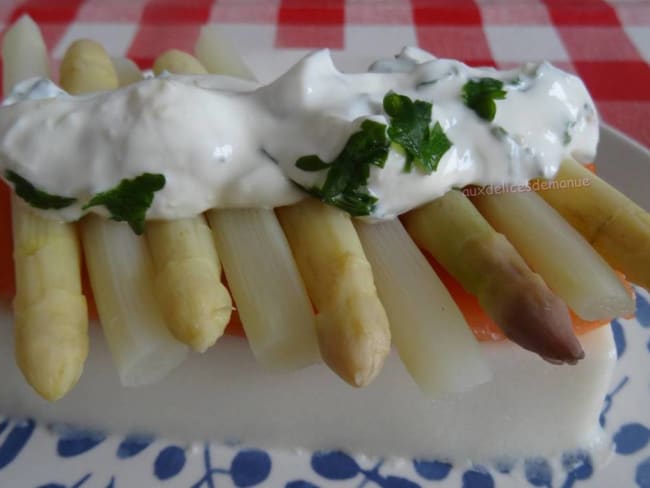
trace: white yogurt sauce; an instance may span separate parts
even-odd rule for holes
[[[81,216],[81,206],[95,194],[113,188],[122,180],[146,173],[164,173],[167,185],[156,194],[146,217],[150,219],[173,219],[195,215],[212,207],[274,207],[294,203],[306,195],[294,182],[304,187],[322,186],[327,171],[305,172],[294,165],[301,156],[315,154],[325,161],[332,161],[366,118],[389,125],[381,101],[391,91],[433,104],[432,125],[438,121],[453,144],[440,161],[437,170],[427,175],[417,168],[405,173],[403,152],[392,145],[384,168],[372,166],[366,190],[378,199],[371,218],[387,219],[441,196],[450,189],[471,184],[524,184],[533,177],[552,177],[566,156],[587,162],[594,157],[598,138],[598,122],[593,102],[581,80],[546,63],[525,65],[516,70],[500,71],[489,68],[471,68],[458,61],[438,59],[417,48],[406,48],[395,59],[376,62],[368,73],[344,74],[336,69],[327,50],[313,52],[272,83],[263,86],[222,76],[188,77],[167,75],[143,81],[115,91],[72,97],[48,80],[29,80],[18,86],[0,110],[0,171],[11,170],[49,194],[78,198],[78,203],[52,214],[69,221]],[[507,94],[505,100],[496,100],[496,117],[489,123],[464,104],[461,94],[465,82],[486,77],[502,80]],[[93,207],[87,211],[104,212],[103,207]]]

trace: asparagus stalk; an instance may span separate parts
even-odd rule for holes
[[[491,378],[490,370],[482,355],[477,342],[458,307],[445,287],[398,220],[372,224],[355,221],[355,226],[373,270],[379,295],[390,321],[392,338],[403,362],[412,377],[424,393],[433,398],[464,391],[487,381]]]
[[[100,44],[87,40],[79,40],[74,42],[68,47],[60,66],[60,85],[70,94],[81,94],[114,89],[118,87],[118,80],[112,63],[104,49]]]
[[[372,271],[349,215],[338,209],[326,205],[314,199],[307,199],[297,204],[280,208],[276,210],[310,297],[318,310],[316,323],[320,349],[326,363],[343,379],[350,384],[358,387],[367,385],[377,376],[390,349],[391,337],[386,313],[377,295]]]
[[[15,351],[18,364],[27,381],[39,395],[50,401],[58,400],[74,387],[81,375],[88,351],[88,322],[86,301],[81,291],[80,252],[76,231],[73,225],[53,221],[37,215],[14,196],[12,200],[14,255],[16,276],[15,321]],[[17,81],[36,76],[49,77],[49,69],[45,44],[37,25],[28,16],[23,16],[5,34],[2,46],[5,96]]]
[[[231,76],[248,80],[255,81],[256,78],[254,74],[239,55],[228,39],[221,32],[219,27],[215,25],[206,25],[202,29],[199,37],[195,46],[195,53],[197,57],[208,72]]]
[[[269,369],[280,371],[291,370],[309,365],[320,360],[312,308],[285,237],[274,213],[269,209],[232,209],[207,212],[219,254],[222,258],[225,271],[250,347],[257,360]]]
[[[480,212],[497,231],[504,234],[531,267],[540,274],[549,287],[563,299],[572,310],[585,320],[609,320],[634,313],[635,303],[615,273],[589,243],[540,197],[532,191],[475,197],[473,202]]]
[[[156,58],[153,66],[153,70],[156,75],[160,75],[164,70],[172,73],[192,75],[198,75],[207,74],[208,72],[198,59],[188,53],[176,49],[172,49],[165,52]]]
[[[187,348],[175,340],[168,331],[155,299],[150,256],[143,238],[135,235],[127,225],[91,215],[83,219],[81,225],[83,246],[92,287],[104,333],[123,385],[136,386],[153,383],[161,379],[182,362],[187,355]],[[110,90],[118,88],[118,80],[110,59],[102,46],[92,41],[79,40],[70,47],[62,64],[63,89],[82,93],[93,90]]]
[[[408,231],[418,245],[430,252],[437,261],[460,282],[465,289],[478,297],[480,304],[511,340],[553,362],[575,362],[585,355],[573,331],[567,306],[550,291],[540,276],[532,272],[523,259],[502,234],[497,233],[485,220],[462,192],[453,189],[442,197],[405,215],[404,222]]]
[[[230,319],[232,308],[232,303],[229,292],[221,282],[221,266],[210,230],[203,216],[199,216],[169,221],[148,222],[145,235],[152,258],[154,279],[158,300],[171,333],[178,340],[201,352],[212,346],[223,333]],[[186,74],[206,74],[205,70],[195,57],[177,50],[171,50],[159,55],[154,64],[154,73],[159,74],[163,71]]]
[[[554,181],[581,182],[569,191],[561,189],[544,189],[543,182],[539,182],[540,189],[539,194],[573,226],[605,259],[614,268],[624,273],[629,280],[650,290],[650,214],[644,210],[620,192],[594,174],[581,164],[572,159],[568,159],[563,162]]]
[[[127,58],[117,57],[113,57],[111,60],[113,67],[118,79],[119,86],[126,86],[139,81],[143,80],[143,74],[135,63],[131,60]]]
[[[232,303],[229,292],[221,282],[221,266],[209,228],[204,217],[200,216],[169,221],[149,222],[145,234],[152,260],[154,280],[158,302],[166,319],[167,326],[176,339],[190,346],[198,352],[203,352],[220,338],[230,320],[232,309]]]
[[[311,305],[286,238],[274,212],[268,209],[215,209],[207,213],[219,254],[222,258],[225,271],[248,341],[257,360],[268,368],[276,370],[291,370],[317,362],[321,359],[316,336],[315,320]],[[206,26],[202,30],[195,49],[202,66],[207,67],[210,72],[251,79],[252,75],[229,43],[220,35],[215,27]]]
[[[172,337],[167,328],[153,290],[153,285],[151,261],[144,239],[133,234],[132,230],[125,224],[111,221],[95,215],[89,215],[81,221],[82,240],[92,288],[103,330],[122,385],[135,387],[154,383],[162,379],[185,359],[188,349]]]

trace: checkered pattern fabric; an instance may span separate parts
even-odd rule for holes
[[[582,77],[596,101],[602,119],[650,147],[650,4],[648,0],[293,0],[28,0],[22,1],[2,0],[0,4],[0,21],[4,28],[24,13],[29,13],[41,26],[55,61],[59,60],[69,42],[82,36],[99,40],[113,56],[129,56],[142,67],[149,67],[157,54],[168,48],[191,50],[203,23],[221,24],[251,67],[264,66],[260,79],[276,76],[310,49],[329,47],[341,69],[361,69],[360,63],[394,54],[404,45],[417,44],[440,57],[458,58],[472,65],[492,65],[510,67],[523,61],[546,59]]]

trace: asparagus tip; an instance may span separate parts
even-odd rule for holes
[[[539,279],[532,282],[532,286],[515,287],[508,306],[501,309],[500,323],[507,337],[522,347],[540,355],[545,360],[553,364],[575,364],[585,356],[584,351],[574,332],[567,305],[558,297]]]

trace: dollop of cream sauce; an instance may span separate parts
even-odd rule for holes
[[[195,215],[211,208],[246,207],[275,207],[293,203],[305,197],[301,187],[323,186],[327,171],[305,172],[294,165],[301,156],[315,154],[325,161],[332,161],[367,118],[389,125],[382,103],[384,96],[390,91],[432,103],[432,125],[438,121],[452,144],[433,173],[427,175],[417,168],[405,172],[403,152],[392,146],[384,168],[371,166],[367,191],[378,199],[370,219],[389,219],[465,185],[522,185],[534,177],[553,178],[562,160],[570,156],[584,162],[594,159],[598,138],[598,119],[592,100],[581,80],[546,63],[528,64],[509,71],[470,67],[456,60],[439,59],[417,48],[406,48],[393,59],[376,61],[366,73],[344,74],[336,69],[327,49],[311,53],[275,81],[266,86],[222,76],[180,76],[164,74],[114,91],[72,97],[48,80],[29,80],[19,84],[0,110],[0,171],[12,170],[47,193],[79,199],[75,205],[48,213],[63,220],[76,220],[83,214],[81,207],[95,194],[113,188],[126,178],[133,178],[146,172],[165,174],[166,186],[155,194],[147,219],[174,219]],[[496,117],[489,123],[462,102],[462,88],[467,81],[486,77],[502,80],[507,94],[504,100],[496,100]],[[86,210],[106,214],[101,206]]]

